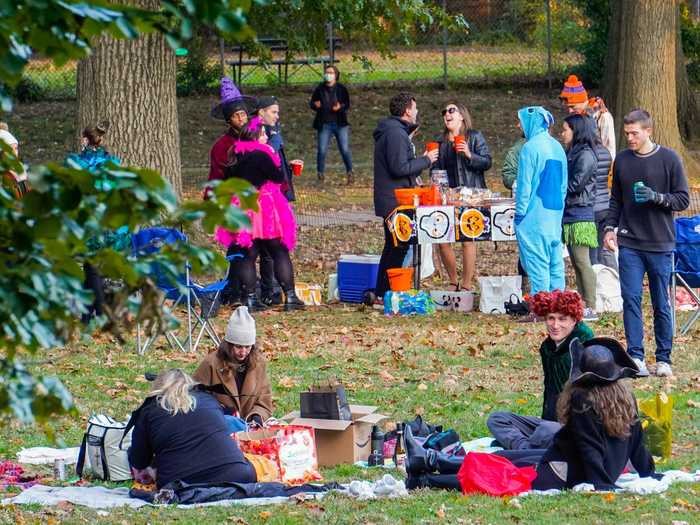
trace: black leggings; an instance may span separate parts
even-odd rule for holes
[[[226,256],[239,255],[230,261],[230,266],[227,278],[229,289],[235,289],[240,285],[241,297],[255,293],[257,277],[255,263],[259,254],[264,250],[269,254],[273,261],[274,269],[274,275],[283,290],[287,292],[294,289],[293,267],[289,252],[280,239],[255,239],[251,248],[246,248],[231,243]]]
[[[101,316],[103,313],[103,307],[105,303],[104,284],[103,279],[95,267],[86,262],[84,265],[84,272],[85,278],[83,288],[91,290],[94,294],[94,298],[93,302],[88,309],[87,313],[83,315],[83,321],[86,322],[94,316]]]

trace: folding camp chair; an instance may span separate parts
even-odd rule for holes
[[[152,275],[155,279],[157,285],[165,294],[164,301],[171,301],[171,310],[180,305],[187,306],[187,338],[178,337],[175,331],[166,331],[165,335],[172,347],[185,351],[196,351],[204,335],[208,337],[214,345],[220,344],[220,339],[210,321],[217,313],[221,302],[221,295],[228,283],[227,279],[220,280],[210,284],[204,285],[194,282],[189,272],[189,266],[186,265],[185,274],[179,277],[177,284],[170,282],[155,263],[152,267]],[[132,249],[135,256],[144,255],[158,251],[162,245],[174,242],[187,242],[186,236],[176,229],[168,228],[149,228],[140,231],[132,237]],[[142,344],[140,326],[137,326],[137,349],[142,355],[154,340],[154,336],[147,338]],[[226,256],[229,261],[236,257],[244,257],[240,254]]]
[[[221,295],[228,284],[228,280],[226,278],[207,285],[201,285],[191,281],[190,288],[193,293],[193,301],[199,306],[200,312],[193,308],[192,313],[195,319],[193,330],[199,329],[192,350],[196,351],[205,332],[216,346],[220,345],[220,340],[209,320],[217,314],[221,301]],[[229,261],[238,258],[243,258],[244,254],[235,254],[225,257]]]
[[[672,309],[674,333],[677,327],[676,296],[676,290],[678,285],[685,289],[696,303],[698,307],[680,329],[680,334],[685,335],[700,317],[700,297],[694,289],[700,288],[700,216],[693,217],[683,217],[675,219],[676,237],[676,248],[673,254],[673,266],[671,284],[672,291],[671,298],[673,305]]]
[[[166,276],[158,263],[152,263],[150,269],[150,274],[159,289],[164,292],[164,302],[170,302],[170,308],[174,309],[182,304],[187,306],[187,333],[186,337],[179,336],[175,330],[166,330],[164,334],[170,345],[175,349],[187,352],[191,347],[192,321],[191,295],[189,291],[190,279],[188,266],[186,264],[184,276],[179,276],[175,283]],[[186,235],[174,228],[154,227],[143,229],[132,235],[132,256],[141,257],[158,252],[164,245],[187,241]],[[137,323],[137,350],[139,354],[144,354],[158,335],[153,335],[142,338],[140,323]]]

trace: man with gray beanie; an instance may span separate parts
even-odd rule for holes
[[[192,376],[195,381],[207,386],[221,385],[226,393],[215,393],[216,397],[221,404],[226,414],[237,416],[247,421],[261,425],[272,415],[273,407],[271,388],[266,366],[266,361],[256,348],[256,325],[246,306],[240,306],[231,314],[224,337],[218,348],[207,355]]]

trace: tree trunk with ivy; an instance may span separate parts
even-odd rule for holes
[[[109,121],[110,126],[105,142],[109,151],[120,158],[125,164],[156,169],[170,181],[178,196],[182,191],[180,147],[176,91],[176,56],[162,34],[150,34],[131,40],[119,40],[103,35],[93,42],[93,54],[79,63],[77,84],[78,104],[78,131],[103,120]],[[157,0],[130,0],[130,4],[140,8],[157,9],[161,3]]]
[[[682,156],[690,174],[700,174],[700,167],[683,144],[680,131],[686,129],[685,124],[696,118],[696,104],[689,88],[679,36],[679,0],[664,2],[656,0],[639,0],[634,2],[614,2],[610,28],[608,68],[606,72],[606,90],[610,109],[616,118],[616,128],[621,145],[625,144],[622,136],[623,116],[631,110],[638,107],[648,110],[654,119],[653,139],[657,142],[675,150]]]

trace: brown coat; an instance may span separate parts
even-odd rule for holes
[[[272,393],[267,371],[265,358],[257,353],[253,360],[254,364],[249,367],[244,379],[241,392],[238,392],[235,376],[237,367],[233,364],[222,360],[215,349],[206,356],[192,376],[194,380],[205,385],[212,385],[223,384],[230,395],[215,394],[215,396],[224,407],[237,411],[240,417],[247,420],[252,416],[257,414],[264,421],[270,417],[273,410]]]

